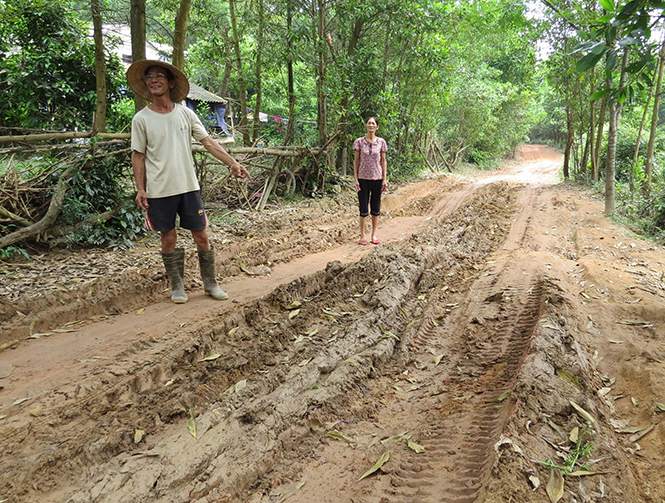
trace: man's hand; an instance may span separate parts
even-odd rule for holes
[[[233,158],[219,143],[209,136],[201,140],[201,143],[208,152],[218,159],[226,164],[237,178],[246,178],[250,180],[252,179],[248,171]]]
[[[230,165],[230,168],[233,174],[238,178],[248,178],[246,179],[252,180],[252,179],[248,171],[243,166],[236,162],[235,164]]]
[[[136,203],[139,208],[144,210],[147,211],[149,206],[148,202],[147,193],[143,190],[138,190],[135,199]]]

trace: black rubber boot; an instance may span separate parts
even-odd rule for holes
[[[178,248],[172,253],[162,253],[162,255],[167,275],[170,281],[172,293],[171,300],[175,303],[180,304],[188,302],[188,297],[184,289],[184,249]]]
[[[201,275],[204,286],[204,293],[216,300],[224,300],[229,298],[228,294],[218,286],[216,279],[215,256],[212,249],[209,251],[203,251],[199,250],[198,253]]]

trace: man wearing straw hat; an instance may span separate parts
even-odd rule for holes
[[[185,303],[188,299],[184,289],[184,248],[176,248],[177,235],[175,227],[176,213],[180,218],[180,226],[190,230],[196,244],[205,294],[217,300],[228,299],[228,294],[221,289],[216,281],[215,257],[206,229],[208,222],[200,197],[200,188],[196,175],[192,158],[191,137],[195,138],[215,157],[229,166],[234,175],[239,178],[251,178],[248,172],[214,140],[210,138],[194,112],[178,103],[185,99],[189,91],[188,79],[177,67],[161,61],[149,60],[140,60],[133,63],[127,71],[128,84],[136,94],[153,103],[134,115],[132,123],[131,145],[132,151],[132,166],[137,186],[136,204],[146,212],[146,228],[161,232],[162,255],[167,274],[171,283],[172,301],[176,303]]]

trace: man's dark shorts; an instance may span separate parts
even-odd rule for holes
[[[200,190],[162,198],[148,198],[148,207],[145,226],[147,230],[165,231],[169,231],[175,228],[176,214],[180,216],[180,227],[191,230],[202,230],[206,228],[209,223],[204,210],[200,195]]]

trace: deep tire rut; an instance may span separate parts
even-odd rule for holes
[[[495,445],[499,441],[514,404],[511,395],[524,360],[530,349],[532,338],[544,304],[544,280],[531,272],[525,273],[524,285],[503,285],[498,274],[490,271],[474,283],[469,291],[468,308],[452,315],[442,327],[432,315],[426,316],[413,341],[412,350],[418,353],[416,360],[422,359],[427,345],[437,345],[437,340],[459,331],[463,334],[452,354],[466,355],[465,359],[449,364],[449,373],[438,386],[447,391],[425,405],[436,417],[421,427],[421,442],[425,449],[424,453],[410,455],[391,476],[391,487],[386,501],[427,503],[431,502],[462,503],[483,501],[485,483],[490,475],[495,458]],[[510,266],[509,257],[504,257],[502,270]],[[465,319],[466,327],[459,321]]]

